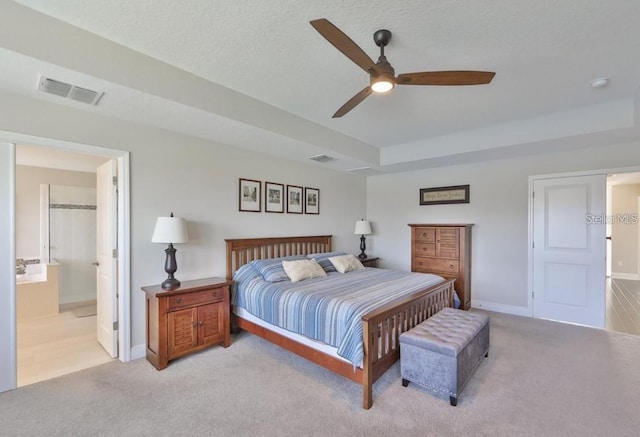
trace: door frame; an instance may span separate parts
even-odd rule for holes
[[[534,175],[529,175],[528,181],[528,253],[527,302],[527,308],[526,313],[529,317],[533,317],[533,265],[534,261],[533,256],[533,224],[534,222],[533,217],[534,211],[533,206],[534,202],[533,193],[534,181],[538,180],[560,178],[583,176],[601,175],[605,175],[616,173],[635,173],[640,172],[640,166],[634,166],[632,167],[623,167],[582,171],[558,173]],[[605,252],[601,255],[606,258],[606,245]],[[604,288],[601,293],[607,293]],[[605,189],[605,196],[609,195]]]
[[[119,348],[118,359],[124,363],[131,360],[131,343],[130,336],[131,328],[130,309],[131,305],[130,286],[130,163],[129,151],[120,150],[10,132],[0,130],[0,142],[14,144],[10,166],[12,173],[7,175],[10,194],[8,201],[0,207],[9,212],[15,224],[15,143],[29,144],[67,151],[99,156],[116,160],[118,174],[117,187],[119,193],[118,198],[117,228],[118,256],[117,286],[118,292],[118,338]],[[0,317],[8,321],[0,326],[0,359],[13,363],[13,371],[0,376],[0,393],[4,389],[12,389],[17,387],[16,361],[17,360],[16,341],[15,274],[14,280],[9,282],[8,297],[0,296],[3,305],[0,305]],[[15,261],[15,225],[0,230],[9,241],[9,246],[6,253],[11,264],[9,268],[13,272]],[[8,342],[2,341],[8,338]]]

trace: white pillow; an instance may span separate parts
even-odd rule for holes
[[[331,257],[330,256],[329,260],[334,266],[339,273],[344,273],[365,268],[359,260],[351,254],[339,256]]]
[[[282,266],[285,272],[292,282],[296,282],[317,277],[326,276],[326,273],[317,261],[308,259],[304,260],[282,261]]]

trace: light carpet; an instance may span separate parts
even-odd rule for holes
[[[361,387],[248,333],[235,334],[230,348],[217,347],[171,362],[168,368],[158,372],[145,359],[129,363],[114,362],[0,395],[0,434],[15,436],[142,436],[146,435],[271,436],[606,436],[636,436],[640,427],[640,337],[541,320],[491,313],[491,351],[459,397],[458,407],[450,407],[447,397],[437,398],[413,384],[406,388],[401,385],[399,363],[390,368],[374,386],[374,405],[369,411],[361,409]]]

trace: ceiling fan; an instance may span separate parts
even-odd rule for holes
[[[395,71],[385,56],[384,49],[391,39],[392,33],[388,30],[382,29],[375,32],[373,37],[376,45],[380,47],[380,55],[376,63],[354,42],[345,34],[328,20],[323,18],[310,21],[311,25],[326,39],[341,52],[370,75],[370,85],[359,92],[348,101],[334,114],[333,118],[342,117],[354,108],[373,92],[382,93],[388,92],[396,85],[446,85],[451,86],[489,84],[493,78],[496,72],[476,71],[439,71],[407,73],[395,76]]]

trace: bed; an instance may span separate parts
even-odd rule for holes
[[[418,286],[412,281],[410,289],[404,291],[404,295],[388,299],[380,305],[366,307],[366,312],[358,317],[356,333],[362,351],[351,355],[352,361],[336,354],[333,346],[320,341],[309,339],[267,322],[237,305],[233,305],[231,318],[233,326],[252,333],[362,385],[363,389],[362,408],[369,409],[373,402],[372,385],[381,375],[399,359],[400,346],[399,335],[415,326],[445,307],[453,307],[453,280],[447,280],[437,277],[430,277],[423,285]],[[253,261],[274,259],[289,256],[316,254],[332,252],[332,235],[318,236],[238,239],[226,239],[227,263],[226,275],[231,280],[235,272]],[[336,275],[327,275],[327,283],[337,284]],[[367,269],[373,274],[382,275],[383,270]],[[362,278],[367,275],[363,271]]]

